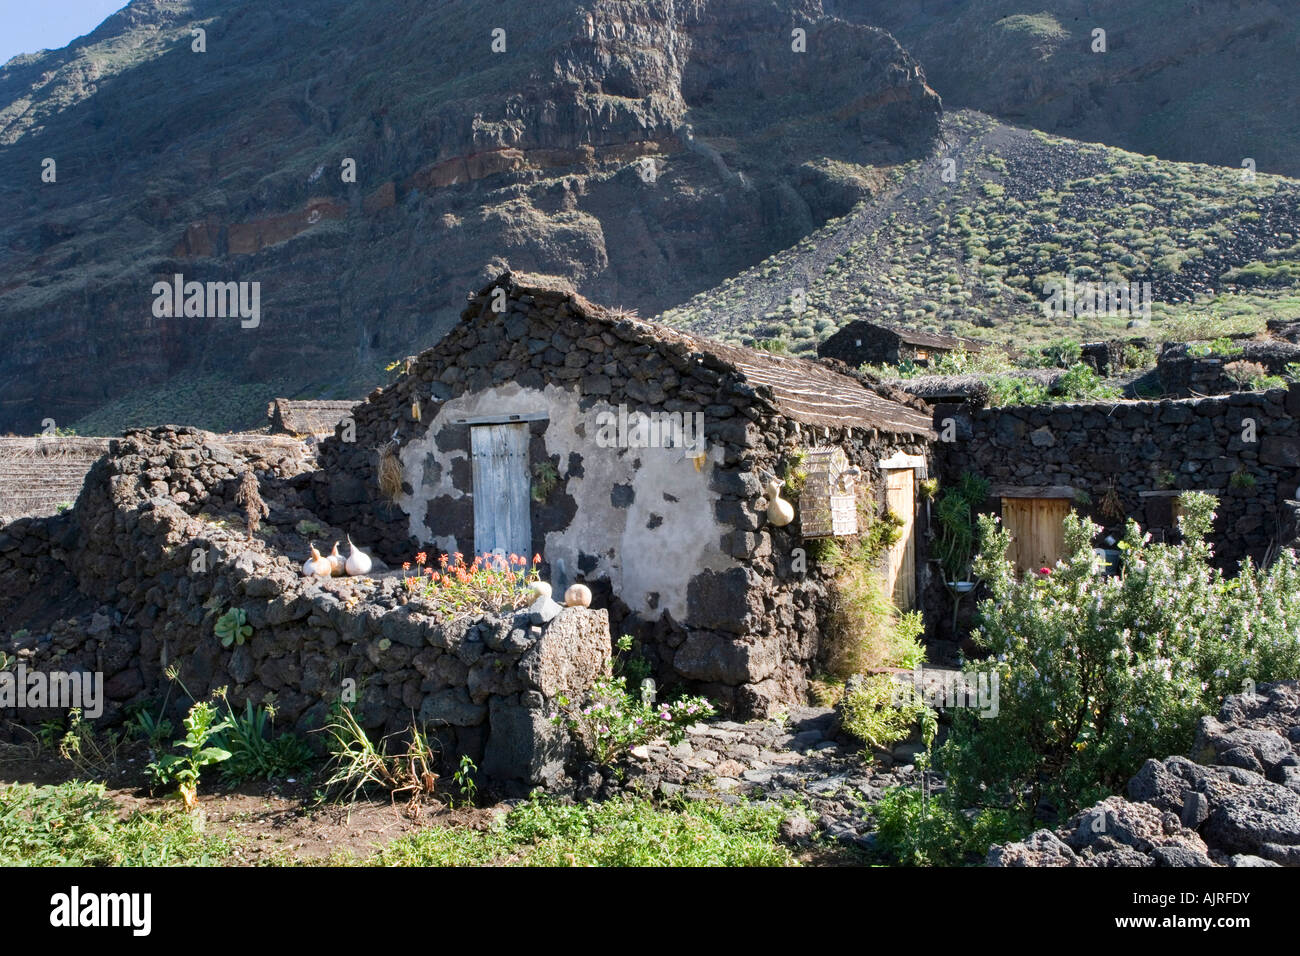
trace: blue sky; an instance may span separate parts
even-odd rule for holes
[[[17,55],[44,49],[59,49],[71,41],[94,30],[108,16],[127,5],[127,0],[0,0],[0,65]]]

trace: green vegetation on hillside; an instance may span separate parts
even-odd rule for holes
[[[950,152],[898,168],[887,192],[744,273],[660,316],[666,322],[735,342],[781,339],[797,354],[812,355],[818,342],[855,318],[1029,345],[1065,335],[1083,340],[1141,334],[1156,338],[1185,336],[1190,322],[1230,323],[1232,331],[1260,331],[1268,317],[1292,315],[1300,304],[1300,183],[1262,174],[1250,179],[1241,170],[1171,162],[1002,126],[978,114],[964,113],[945,118]],[[1151,329],[1140,314],[1046,314],[1047,284],[1070,277],[1077,283],[1151,283]],[[951,158],[953,182],[944,181],[944,160]]]

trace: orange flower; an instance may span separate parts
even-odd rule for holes
[[[406,571],[410,569],[410,562],[404,562],[402,566],[402,570]]]
[[[434,577],[435,573],[434,569],[430,567],[424,569],[424,573]]]
[[[443,567],[447,567],[446,566],[448,562],[448,558],[447,554],[443,553],[440,557],[440,562]]]
[[[430,568],[425,572],[430,575],[432,580],[436,582],[437,581],[441,580],[442,576],[431,568]]]
[[[540,554],[535,553],[533,560],[533,564],[537,564],[541,562]]]
[[[427,561],[427,556],[425,552],[422,551],[416,554],[415,560],[418,565],[424,565]]]

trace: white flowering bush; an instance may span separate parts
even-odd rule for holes
[[[1191,493],[1182,496],[1181,544],[1154,543],[1130,520],[1121,547],[1125,557],[1121,576],[1108,576],[1091,543],[1100,528],[1074,513],[1065,520],[1066,559],[1019,578],[1006,558],[1010,536],[994,518],[981,518],[981,551],[975,573],[990,586],[991,596],[981,603],[976,640],[991,656],[966,668],[998,672],[1001,709],[993,719],[960,712],[941,758],[964,805],[1016,806],[1031,813],[1042,797],[1067,812],[1121,787],[1146,758],[1186,752],[1200,716],[1215,711],[1224,697],[1256,682],[1300,677],[1300,558],[1287,550],[1265,571],[1246,561],[1232,578],[1211,565],[1212,552],[1207,537],[1218,501],[1211,495]]]
[[[633,747],[661,738],[675,745],[682,740],[689,725],[714,715],[716,711],[709,701],[701,697],[684,697],[661,703],[635,697],[629,693],[622,677],[607,676],[594,684],[582,701],[575,701],[562,694],[556,698],[557,709],[551,718],[554,723],[567,729],[595,762],[601,765],[611,765]]]

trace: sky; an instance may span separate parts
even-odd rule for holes
[[[59,49],[71,41],[92,31],[111,14],[127,5],[127,0],[0,0],[0,65],[21,53],[28,53],[43,49]]]

